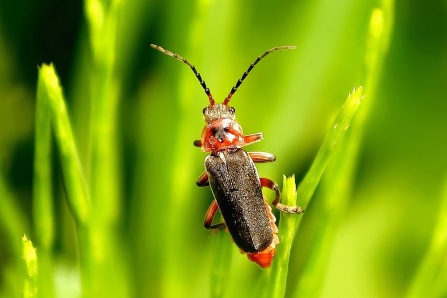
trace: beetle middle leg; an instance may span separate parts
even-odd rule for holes
[[[226,228],[226,224],[223,222],[213,225],[212,224],[214,218],[216,213],[219,208],[216,200],[214,199],[210,206],[209,207],[204,220],[204,225],[205,229],[213,231],[218,231],[222,229]],[[208,176],[207,172],[203,172],[196,182],[197,185],[201,187],[208,186],[209,186],[209,183]]]
[[[260,163],[272,162],[276,161],[276,158],[274,154],[263,152],[248,152],[249,155],[253,162]]]
[[[218,231],[222,229],[226,228],[226,224],[223,222],[213,225],[212,224],[214,218],[216,213],[219,208],[216,200],[214,199],[210,206],[209,207],[207,212],[205,216],[204,225],[205,229],[213,231]]]
[[[276,192],[276,196],[272,204],[272,205],[282,212],[297,214],[304,212],[304,210],[299,206],[288,206],[281,203],[280,202],[280,192],[277,184],[271,180],[267,178],[260,178],[261,185],[262,187],[266,187]]]
[[[203,172],[196,182],[196,185],[200,187],[209,186],[208,176],[207,172]]]

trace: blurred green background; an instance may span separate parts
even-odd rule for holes
[[[201,112],[208,100],[190,68],[150,48],[152,42],[187,58],[196,66],[217,101],[221,101],[254,59],[266,50],[278,45],[297,45],[297,50],[272,53],[256,67],[231,100],[245,133],[263,132],[266,139],[245,149],[252,151],[266,151],[277,155],[277,163],[258,166],[259,174],[281,183],[283,175],[296,174],[298,184],[309,168],[338,110],[353,87],[364,86],[364,125],[354,172],[346,207],[337,225],[332,227],[332,240],[326,253],[327,261],[308,297],[401,297],[411,293],[419,267],[429,247],[442,205],[447,199],[447,2],[410,0],[393,2],[343,0],[339,1],[160,1],[125,0],[113,2],[98,1],[107,12],[116,7],[116,47],[109,58],[113,63],[113,87],[106,90],[116,99],[111,116],[113,129],[106,145],[116,153],[109,165],[115,180],[107,180],[108,172],[96,172],[92,152],[91,126],[97,121],[92,110],[95,99],[95,53],[93,27],[107,22],[106,18],[91,19],[96,1],[22,1],[1,0],[0,10],[0,297],[20,297],[20,243],[23,233],[39,248],[33,213],[33,193],[34,115],[38,65],[53,62],[60,77],[83,170],[91,187],[111,192],[114,198],[103,197],[95,212],[110,208],[114,254],[99,256],[112,264],[120,259],[119,272],[110,270],[110,279],[123,289],[115,296],[144,297],[208,297],[212,291],[213,259],[218,253],[216,243],[224,236],[233,251],[224,293],[225,297],[253,297],[255,287],[264,283],[269,276],[240,254],[226,233],[211,235],[203,229],[203,217],[212,199],[210,190],[196,187],[195,182],[203,170],[204,153],[191,145],[199,137],[204,124]],[[81,284],[77,228],[67,205],[57,146],[53,146],[52,163],[53,174],[54,236],[50,251],[55,293],[56,297],[79,297]],[[318,189],[305,213],[291,255],[286,297],[299,297],[301,279],[319,231],[319,196],[331,196],[331,189]],[[390,31],[389,44],[378,66],[377,86],[367,86],[368,69],[365,62],[368,45],[368,29],[373,8],[391,5],[390,13],[384,15]],[[439,285],[439,278],[446,278],[447,258],[444,250],[433,285]],[[447,297],[447,288],[440,286],[432,296]],[[106,180],[96,184],[95,175]]]

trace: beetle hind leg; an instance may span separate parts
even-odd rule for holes
[[[276,192],[276,196],[272,204],[272,205],[282,212],[290,213],[295,214],[299,214],[305,211],[299,206],[288,206],[281,203],[280,202],[280,192],[277,184],[271,180],[267,178],[260,178],[261,185],[262,187],[266,187]]]

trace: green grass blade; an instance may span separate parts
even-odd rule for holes
[[[88,26],[90,47],[92,55],[90,79],[90,107],[89,139],[88,176],[90,196],[92,203],[92,212],[94,216],[87,226],[83,226],[79,230],[82,248],[85,253],[85,257],[82,261],[83,267],[83,283],[85,291],[84,295],[95,297],[99,295],[106,296],[129,297],[131,275],[129,269],[129,257],[125,253],[125,243],[121,238],[119,231],[122,216],[121,211],[122,183],[121,171],[119,162],[118,123],[118,105],[120,96],[121,80],[117,71],[117,29],[119,25],[119,17],[126,2],[115,0],[109,1],[85,0],[85,14]],[[103,258],[96,258],[100,254]]]
[[[355,137],[355,133],[350,133],[335,151],[333,155],[333,159],[327,168],[320,184],[320,191],[319,202],[313,205],[318,211],[318,225],[315,231],[315,238],[312,244],[312,251],[307,259],[297,287],[293,291],[292,297],[300,297],[317,296],[321,292],[323,283],[325,279],[327,267],[333,246],[333,242],[339,225],[345,216],[347,207],[351,198],[352,180],[356,163],[359,144],[354,142]],[[353,126],[352,132],[358,128]]]
[[[35,133],[34,177],[33,182],[33,202],[34,222],[36,233],[38,237],[40,245],[47,248],[52,245],[54,236],[52,192],[51,153],[51,136],[50,117],[48,101],[46,100],[46,89],[43,83],[38,85],[36,108]]]
[[[19,240],[16,240],[18,236],[19,236],[29,229],[26,219],[24,215],[17,204],[17,199],[10,190],[5,180],[5,178],[0,172],[0,225],[3,229],[2,232],[6,233],[8,241],[7,241],[13,254],[17,257],[21,255],[21,244]]]
[[[389,45],[394,23],[394,0],[382,0],[381,3],[380,8],[375,8],[372,13],[369,26],[369,32],[367,48],[367,52],[365,56],[366,74],[365,86],[368,88],[368,97],[374,98],[377,90],[378,81],[380,79],[385,57],[388,51]],[[364,114],[368,112],[370,108],[367,108]],[[368,107],[371,104],[367,104]]]
[[[51,121],[56,138],[56,142],[59,150],[66,189],[68,202],[74,217],[78,223],[78,230],[80,243],[83,295],[92,297],[100,295],[109,296],[117,295],[121,297],[126,297],[128,272],[124,268],[125,257],[120,258],[117,234],[111,231],[111,227],[99,210],[93,210],[89,199],[88,192],[80,164],[64,100],[58,79],[52,66],[43,65],[39,72],[39,95],[43,101],[48,103]],[[108,184],[101,186],[107,188]]]
[[[366,80],[369,92],[368,100],[356,117],[353,128],[349,134],[335,152],[335,162],[331,163],[326,172],[326,178],[322,182],[322,195],[318,206],[320,218],[312,250],[302,274],[299,283],[292,296],[297,297],[306,297],[310,295],[316,295],[321,291],[334,238],[339,225],[346,213],[346,209],[349,203],[353,186],[353,178],[357,162],[357,158],[368,113],[374,99],[370,94],[374,94],[381,74],[380,70],[386,53],[392,26],[391,1],[387,1],[389,5],[382,10],[378,9],[373,10],[370,22],[367,51],[365,56],[366,72]]]
[[[214,246],[213,263],[210,281],[211,286],[210,289],[211,290],[210,297],[217,298],[224,297],[225,292],[230,276],[229,272],[230,272],[232,262],[232,255],[234,243],[230,240],[229,234],[224,230],[218,233],[217,235],[213,235]]]
[[[352,118],[356,112],[362,100],[363,87],[359,87],[358,89],[354,89],[352,94],[349,95],[344,105],[336,117],[332,125],[330,130],[326,136],[320,149],[309,171],[302,182],[297,189],[298,203],[302,208],[306,209],[319,182],[332,154],[337,143],[341,140],[351,123]],[[301,216],[296,225],[299,225]]]
[[[23,271],[20,270],[22,262],[21,258],[22,254],[22,242],[19,237],[26,231],[29,231],[28,222],[24,214],[19,207],[18,199],[9,188],[2,172],[0,172],[0,224],[1,230],[5,237],[5,241],[2,243],[3,247],[9,250],[14,261],[10,262],[13,268],[7,277],[6,269],[1,272],[5,282],[9,284],[7,287],[3,287],[0,292],[0,297],[19,297],[22,291]]]
[[[44,64],[39,70],[38,89],[38,102],[46,102],[48,106],[51,121],[58,146],[67,194],[67,199],[73,215],[78,223],[83,223],[87,222],[91,208],[87,190],[80,164],[65,103],[61,87],[53,66]]]
[[[326,136],[314,162],[308,173],[299,187],[296,195],[293,181],[294,177],[284,180],[283,203],[290,205],[298,205],[306,209],[313,194],[333,153],[335,146],[338,144],[348,128],[355,113],[362,99],[362,86],[348,96],[348,98],[332,124],[332,128]],[[269,288],[269,293],[267,297],[284,297],[287,280],[288,265],[292,243],[302,217],[302,215],[281,214],[281,218],[279,226],[280,238],[281,243],[278,247],[272,271],[272,284]],[[299,198],[295,201],[296,196]]]
[[[362,98],[362,86],[349,95],[344,105],[336,117],[331,127],[331,129],[326,136],[311,168],[298,188],[296,194],[290,189],[291,183],[285,180],[283,185],[287,186],[284,198],[282,198],[287,204],[298,205],[305,209],[308,205],[312,196],[333,153],[335,147],[342,138],[349,127],[352,119],[357,110]],[[302,216],[291,215],[287,214],[281,214],[280,226],[279,226],[281,246],[278,247],[277,258],[273,266],[271,280],[272,286],[269,287],[269,293],[267,297],[284,297],[287,282],[288,264],[290,254],[290,250],[295,234],[299,226]],[[297,204],[295,204],[295,196],[298,197]]]
[[[90,78],[90,99],[91,107],[90,122],[89,159],[88,163],[90,195],[96,216],[102,219],[99,221],[114,223],[119,220],[120,209],[120,181],[118,165],[118,154],[117,129],[118,118],[117,114],[118,108],[118,101],[120,92],[119,79],[116,73],[116,40],[118,21],[118,13],[124,2],[113,0],[108,3],[96,0],[85,0],[85,13],[89,28],[89,38],[92,55],[92,64]]]
[[[22,257],[24,264],[24,280],[22,296],[23,298],[27,298],[36,297],[38,291],[37,282],[38,268],[38,264],[36,250],[33,246],[32,242],[24,235],[22,238]]]
[[[447,286],[445,281],[447,280],[447,180],[446,180],[444,192],[440,208],[436,225],[429,245],[425,255],[422,260],[414,276],[407,293],[407,297],[411,298],[424,297],[444,297],[447,292]]]
[[[38,84],[36,107],[35,130],[34,176],[33,183],[33,217],[36,236],[40,257],[40,274],[38,279],[39,285],[39,297],[54,297],[54,287],[52,251],[54,236],[54,226],[52,186],[51,153],[51,137],[50,114],[49,102],[46,98],[45,92],[46,88],[43,84]]]
[[[296,222],[301,215],[289,214],[281,214],[281,218],[279,226],[279,232],[280,244],[278,245],[276,254],[272,265],[270,281],[269,285],[267,289],[268,293],[265,297],[284,297],[286,286],[288,270],[288,266],[290,255],[290,250],[294,238]],[[297,197],[295,179],[294,175],[290,177],[283,177],[283,190],[281,196],[281,203],[291,206],[295,206]]]

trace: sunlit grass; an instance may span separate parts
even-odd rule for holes
[[[85,179],[78,155],[59,82],[53,68],[43,65],[40,72],[39,89],[39,113],[37,134],[39,138],[38,147],[37,169],[42,169],[35,174],[39,179],[36,188],[36,198],[47,208],[36,208],[42,212],[43,223],[47,222],[47,230],[51,232],[51,216],[46,216],[45,212],[51,211],[51,205],[44,200],[51,201],[49,180],[48,157],[50,153],[48,135],[49,125],[52,124],[61,156],[61,163],[67,187],[69,205],[78,225],[79,244],[81,253],[81,277],[84,294],[88,296],[108,292],[115,294],[125,289],[126,280],[121,280],[121,285],[114,283],[114,287],[107,286],[113,278],[106,272],[119,264],[113,256],[116,249],[115,237],[109,227],[119,204],[115,201],[119,196],[116,182],[116,149],[110,151],[116,142],[114,134],[117,91],[113,54],[107,51],[113,51],[116,7],[112,4],[107,14],[99,2],[92,1],[87,4],[87,15],[91,21],[90,26],[91,44],[93,51],[93,60],[96,65],[91,81],[93,98],[90,125],[90,150],[88,183]],[[316,158],[315,162],[299,189],[299,204],[306,208],[328,162],[334,148],[349,127],[352,118],[360,102],[361,88],[350,96],[336,119]],[[285,294],[290,248],[301,217],[285,215],[280,226],[283,241],[273,266],[271,282],[262,286],[268,296],[281,297]],[[231,254],[227,248],[231,245],[222,243],[223,237],[218,237],[219,247],[214,269],[210,268],[216,277],[211,280],[212,296],[217,297],[224,295],[226,281],[230,272]],[[180,139],[172,166],[176,172],[184,172],[184,142]],[[289,185],[285,180],[284,204],[296,205],[293,180]],[[176,272],[184,270],[181,263],[167,262],[167,277],[178,279]],[[177,197],[181,194],[177,191],[186,187],[174,188],[170,196]],[[189,123],[188,116],[179,118],[181,126],[187,126],[181,122]],[[105,251],[106,246],[108,251],[105,261],[98,259]],[[167,291],[175,295],[177,290],[173,288]],[[185,87],[183,94],[187,94],[189,87]],[[51,245],[51,238],[43,247]],[[51,123],[45,115],[46,112],[49,116]],[[171,210],[174,214],[181,211]],[[190,75],[184,79],[190,81]],[[167,254],[167,260],[172,259]],[[106,197],[107,201],[101,202]]]
[[[436,222],[430,242],[426,252],[415,274],[406,297],[410,297],[414,298],[423,296],[432,297],[440,297],[444,295],[446,290],[445,281],[447,277],[447,195],[447,182],[444,187],[444,191]]]
[[[365,59],[365,72],[364,76],[368,87],[363,93],[367,97],[355,120],[353,121],[350,133],[334,153],[333,161],[329,167],[321,187],[323,195],[318,199],[322,200],[317,204],[321,218],[314,242],[314,246],[304,269],[298,285],[294,290],[294,297],[303,297],[320,294],[323,285],[336,232],[348,209],[354,187],[354,177],[367,114],[376,93],[377,83],[380,77],[381,66],[384,60],[392,28],[393,19],[391,9],[392,1],[383,1],[383,7],[374,9],[371,15]],[[307,176],[314,177],[310,172]]]
[[[70,74],[58,73],[60,60],[53,65],[39,63],[35,106],[34,139],[25,141],[34,144],[32,191],[26,188],[27,172],[13,161],[22,143],[9,143],[0,138],[0,249],[1,271],[0,297],[54,297],[284,297],[441,296],[446,293],[445,274],[445,191],[441,185],[445,156],[444,126],[436,122],[445,108],[444,67],[444,27],[430,27],[442,13],[440,8],[422,27],[415,27],[410,12],[417,14],[413,4],[405,8],[391,0],[375,2],[339,1],[244,3],[233,1],[205,1],[170,3],[85,0],[77,53],[72,57]],[[263,132],[266,139],[245,149],[275,153],[278,162],[257,166],[260,176],[279,182],[284,174],[287,178],[280,185],[283,203],[302,206],[306,212],[300,215],[278,214],[280,243],[271,268],[261,269],[241,254],[228,233],[209,234],[203,227],[203,218],[213,196],[208,188],[197,188],[194,183],[202,172],[205,154],[191,145],[203,129],[202,111],[208,100],[190,68],[149,48],[152,42],[180,54],[196,66],[217,101],[221,101],[255,57],[274,46],[297,45],[296,50],[272,54],[257,66],[238,90],[231,103],[246,134]],[[8,115],[12,99],[23,96],[15,93],[13,71],[22,72],[11,53],[17,54],[21,61],[30,62],[5,43],[7,35],[0,31],[0,80],[2,129],[0,137],[23,133],[20,124],[11,126],[16,115]],[[22,267],[27,264],[38,264],[37,275]],[[425,37],[414,45],[408,42],[413,34]],[[1,28],[25,28],[18,17],[16,25]],[[349,96],[343,107],[349,89],[361,85]],[[34,255],[22,254],[26,245]],[[270,201],[271,191],[264,191]],[[25,233],[32,243],[21,236]]]
[[[291,205],[298,205],[305,209],[308,207],[309,203],[333,153],[336,146],[342,139],[351,124],[351,121],[361,103],[363,87],[360,87],[348,96],[347,100],[335,119],[309,171],[295,193],[291,190],[294,189],[294,182],[284,180],[284,185],[285,189],[283,192],[285,199],[284,203]],[[285,214],[281,216],[280,229],[280,235],[284,234],[282,244],[278,251],[278,259],[273,266],[273,274],[271,278],[272,282],[269,291],[271,292],[265,297],[283,297],[285,293],[286,287],[288,268],[290,249],[294,237],[299,238],[299,225],[301,221],[301,216],[293,216]]]
[[[38,290],[38,281],[37,283],[38,275],[38,261],[35,248],[30,240],[29,241],[25,235],[22,238],[22,247],[23,271],[24,279],[23,284],[23,288],[22,297],[27,298],[36,297]]]

